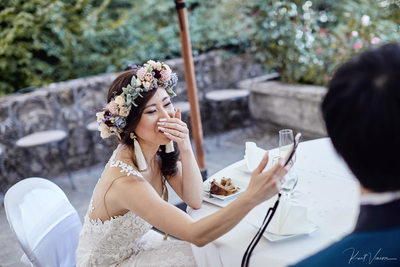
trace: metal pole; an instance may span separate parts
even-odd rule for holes
[[[205,164],[203,144],[203,137],[202,126],[198,102],[197,93],[197,89],[195,81],[194,62],[193,64],[192,49],[190,39],[187,17],[185,2],[184,0],[175,0],[175,2],[179,20],[179,31],[182,48],[182,53],[184,64],[184,68],[187,90],[190,106],[190,112],[191,124],[193,131],[192,131],[194,140],[197,159],[198,164],[203,176],[203,179],[207,177],[207,173],[205,169]]]

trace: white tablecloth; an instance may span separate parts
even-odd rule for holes
[[[286,266],[297,262],[318,251],[352,231],[358,215],[359,192],[358,183],[342,160],[338,156],[328,138],[314,140],[300,143],[297,153],[296,168],[299,178],[295,191],[295,195],[298,202],[309,207],[309,219],[317,225],[319,229],[310,235],[305,235],[285,240],[271,242],[263,237],[253,252],[249,266]],[[259,216],[260,224],[269,207],[273,205],[275,199],[271,199],[255,208],[231,231],[214,241],[201,248],[192,245],[194,255],[199,266],[215,267],[222,266],[231,267],[240,265],[244,252],[258,230],[249,223],[249,217]],[[243,172],[244,159],[231,165],[211,176],[210,179],[215,178],[219,180],[223,175],[248,182],[251,174]],[[194,210],[188,207],[188,213],[195,219],[200,219],[221,208],[204,201],[200,210]]]

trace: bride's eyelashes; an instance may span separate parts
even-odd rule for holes
[[[147,114],[151,114],[156,112],[158,110],[154,109],[151,109],[153,110],[149,110],[143,113]],[[173,103],[170,101],[163,106],[166,107],[167,107],[171,105]]]

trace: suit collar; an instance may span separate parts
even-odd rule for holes
[[[354,232],[371,231],[375,230],[379,230],[397,227],[400,227],[400,199],[398,199],[393,201],[379,205],[374,205],[370,204],[366,205],[361,205],[358,220]]]

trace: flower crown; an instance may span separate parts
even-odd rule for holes
[[[122,88],[122,93],[110,101],[102,111],[96,113],[97,120],[99,123],[98,131],[99,130],[102,138],[106,138],[114,134],[118,136],[121,140],[120,134],[126,125],[126,118],[129,114],[132,106],[136,107],[138,106],[134,101],[139,97],[143,97],[140,93],[145,92],[162,87],[166,90],[170,97],[177,96],[173,90],[177,83],[178,79],[176,74],[172,72],[170,68],[167,64],[158,61],[148,60],[142,67],[138,66],[134,66],[131,68],[137,69],[136,73],[132,78],[130,84]]]

